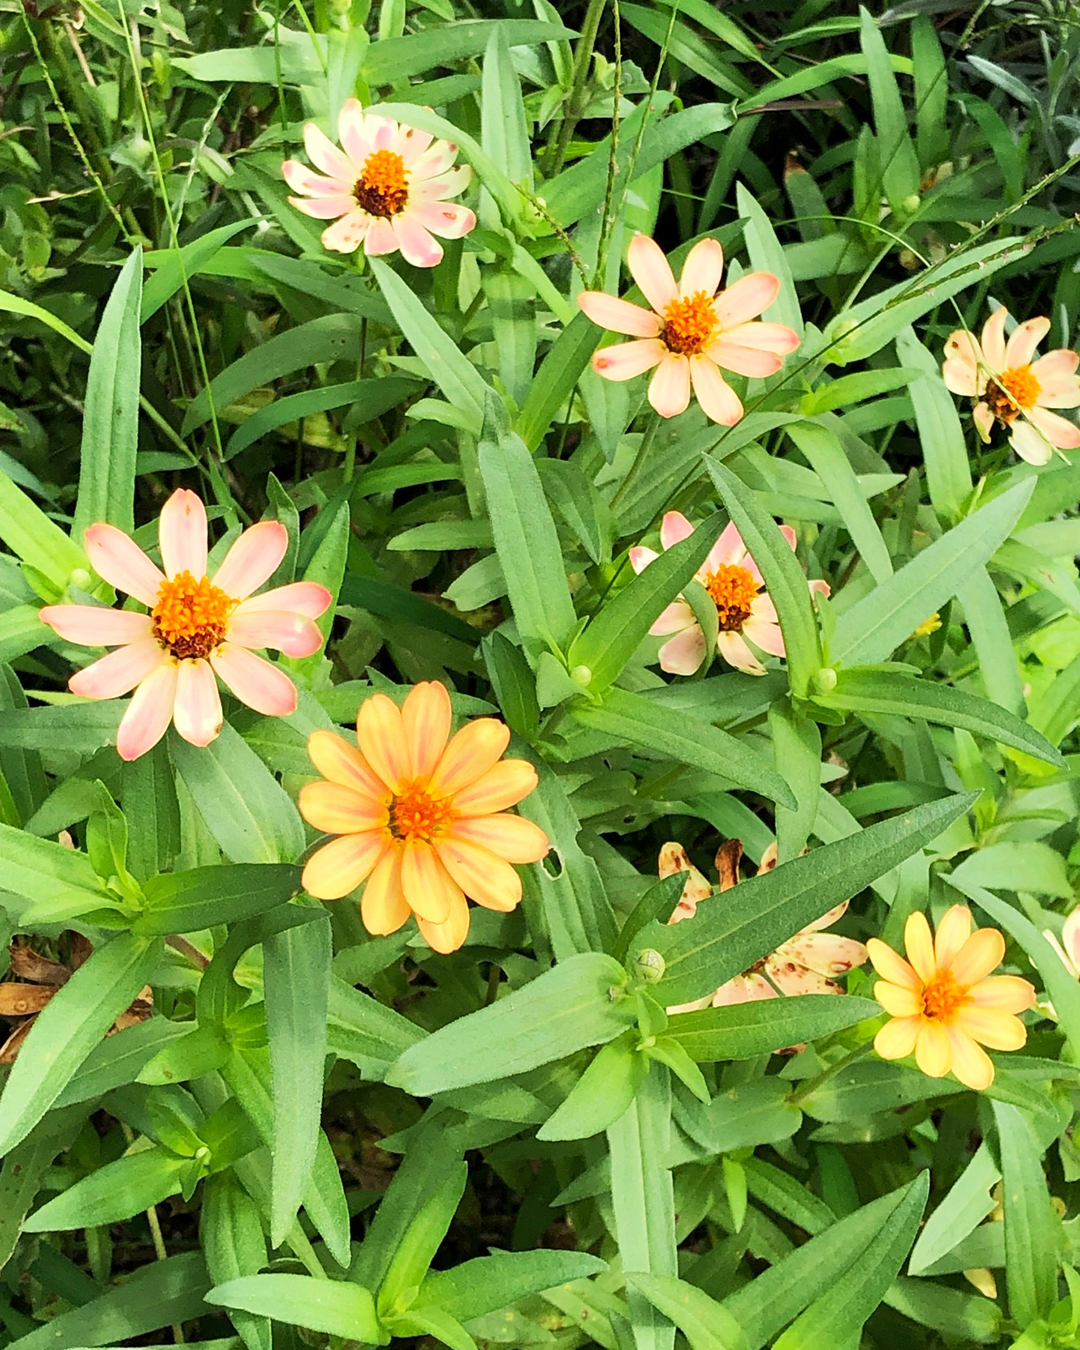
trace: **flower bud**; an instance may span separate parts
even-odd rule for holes
[[[666,964],[661,954],[654,949],[642,949],[635,958],[635,970],[638,976],[647,983],[656,983],[662,978],[666,968]]]

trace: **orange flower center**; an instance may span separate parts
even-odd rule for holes
[[[1012,423],[1021,409],[1027,411],[1036,405],[1041,389],[1040,383],[1033,373],[1030,364],[1007,369],[994,380],[989,380],[984,398],[991,412],[996,419],[1007,425]]]
[[[389,827],[392,835],[399,840],[419,840],[429,843],[434,842],[446,828],[455,815],[451,799],[434,797],[419,783],[411,785],[392,799],[389,810]]]
[[[228,616],[237,602],[211,583],[206,575],[197,580],[189,571],[185,570],[161,583],[156,604],[151,612],[154,623],[154,635],[180,659],[206,657],[225,637]]]
[[[955,1020],[956,1016],[968,1001],[968,987],[959,984],[949,970],[939,970],[925,986],[923,992],[923,1012],[926,1017],[936,1019],[948,1024]]]
[[[408,174],[401,155],[393,151],[384,149],[375,151],[368,156],[364,163],[362,175],[354,186],[353,193],[359,205],[371,215],[385,218],[389,218],[401,212],[406,206],[408,199]]]
[[[720,631],[740,631],[750,615],[752,603],[758,593],[758,586],[748,568],[736,565],[722,564],[705,578],[705,587],[716,606]]]
[[[670,301],[663,312],[664,326],[661,335],[662,339],[670,351],[687,356],[699,354],[711,339],[717,327],[717,321],[712,297],[702,290],[688,297]]]

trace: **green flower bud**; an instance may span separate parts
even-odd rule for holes
[[[635,962],[635,970],[639,977],[648,983],[656,983],[662,978],[666,968],[666,964],[661,954],[654,949],[643,949],[637,955]]]

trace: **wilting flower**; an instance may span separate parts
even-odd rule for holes
[[[764,675],[765,669],[753,654],[746,639],[770,655],[785,656],[785,646],[774,603],[762,589],[764,580],[733,522],[727,525],[695,576],[716,606],[718,623],[717,650],[729,664],[749,674]],[[706,658],[705,636],[688,602],[680,596],[663,610],[648,632],[654,636],[674,635],[659,649],[659,664],[665,672],[683,675],[692,675]],[[685,516],[675,510],[664,514],[659,535],[664,551],[691,535],[694,528]],[[639,546],[629,549],[629,561],[637,574],[659,557],[653,549]],[[828,596],[831,588],[824,580],[809,581],[809,590]],[[797,546],[795,532],[789,526],[779,527],[792,550]]]
[[[0,1016],[17,1022],[15,1029],[0,1046],[0,1064],[13,1064],[39,1013],[87,959],[93,950],[90,941],[78,933],[70,932],[61,936],[68,941],[68,960],[66,964],[43,957],[29,946],[14,943],[9,947],[10,971],[16,981],[0,983]],[[153,990],[145,985],[127,1010],[120,1014],[105,1035],[111,1035],[145,1020],[152,1014]]]
[[[1041,316],[1019,324],[1006,342],[1003,329],[1009,312],[999,307],[985,323],[980,342],[967,330],[955,330],[947,339],[942,373],[947,388],[953,393],[975,399],[974,419],[981,440],[987,444],[995,421],[1010,429],[1010,445],[1023,460],[1036,465],[1048,463],[1054,449],[1080,449],[1080,427],[1050,410],[1080,407],[1080,378],[1076,373],[1080,358],[1077,352],[1059,348],[1032,362],[1035,348],[1050,329],[1050,319]]]
[[[434,949],[446,954],[462,946],[470,923],[466,896],[491,911],[512,911],[522,898],[521,878],[511,865],[540,861],[549,850],[548,838],[534,822],[506,812],[536,787],[537,772],[526,760],[501,758],[509,742],[509,728],[493,718],[475,719],[451,737],[451,703],[446,687],[437,681],[417,684],[399,708],[385,693],[373,694],[361,705],[357,720],[357,748],[333,732],[315,731],[308,740],[308,753],[323,779],[300,788],[300,813],[317,829],[342,836],[316,850],[304,868],[303,887],[323,901],[342,898],[366,881],[360,912],[368,932],[384,935],[399,930],[413,913],[423,936]]]
[[[656,367],[648,389],[649,402],[659,415],[670,418],[687,409],[692,388],[705,414],[720,425],[735,425],[743,415],[743,403],[719,373],[720,367],[740,375],[762,378],[781,370],[783,356],[799,346],[799,337],[789,326],[768,322],[752,322],[775,301],[780,285],[779,277],[767,272],[750,273],[716,295],[723,270],[723,249],[716,239],[701,239],[688,253],[677,285],[665,255],[652,238],[638,233],[630,243],[627,266],[652,310],[596,291],[583,291],[577,299],[581,308],[597,325],[638,340],[601,349],[593,357],[593,369],[604,378],[623,382]]]
[[[982,1091],[994,1081],[994,1065],[981,1046],[999,1050],[1018,1050],[1026,1041],[1026,1028],[1016,1015],[1034,1006],[1035,990],[1027,980],[1009,975],[987,978],[1005,957],[1005,942],[999,930],[988,928],[973,930],[969,908],[956,904],[946,912],[933,939],[927,917],[920,911],[908,916],[904,937],[907,961],[878,939],[870,939],[867,946],[872,964],[880,977],[873,994],[892,1019],[879,1030],[873,1045],[883,1059],[900,1059],[914,1052],[917,1065],[926,1075],[940,1079],[951,1071],[967,1087]]]
[[[339,149],[311,122],[304,127],[305,150],[321,174],[292,159],[284,162],[281,169],[289,186],[302,196],[288,198],[293,207],[316,219],[334,221],[322,234],[322,244],[329,250],[350,254],[362,244],[368,257],[400,251],[407,262],[419,267],[433,267],[442,259],[443,249],[434,237],[457,239],[472,231],[477,219],[471,210],[448,200],[463,191],[472,178],[470,166],[451,167],[458,153],[458,146],[388,118],[365,114],[356,98],[345,102],[338,120]]]
[[[86,529],[84,543],[93,568],[110,584],[148,607],[149,613],[90,605],[55,605],[42,608],[39,615],[65,640],[83,645],[119,647],[69,679],[70,690],[91,699],[111,699],[136,690],[118,729],[117,749],[121,759],[135,760],[158,742],[172,719],[180,736],[196,746],[207,746],[219,733],[223,718],[215,674],[245,704],[266,715],[288,715],[297,709],[297,690],[284,671],[253,653],[252,648],[274,648],[296,658],[317,652],[323,639],[315,622],[334,598],[324,586],[302,581],[254,595],[280,564],[288,544],[288,532],[280,522],[260,522],[240,534],[212,578],[207,575],[208,535],[205,507],[196,493],[181,488],[172,494],[160,513],[159,540],[164,572],[123,531],[103,523]]]
[[[667,1009],[671,1014],[711,1006],[723,1006],[787,995],[843,993],[841,987],[828,977],[841,975],[866,962],[868,952],[861,942],[821,931],[838,921],[848,907],[846,900],[804,928],[747,971],[733,977],[712,994],[696,1001]],[[661,878],[685,871],[689,875],[669,924],[694,917],[698,903],[712,895],[712,887],[705,877],[692,863],[682,845],[669,841],[661,850],[658,870]],[[723,842],[715,857],[721,893],[737,885],[743,848],[739,839]],[[777,865],[777,846],[773,842],[763,855],[757,875],[769,872]]]

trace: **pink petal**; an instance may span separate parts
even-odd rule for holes
[[[732,631],[719,633],[717,643],[718,649],[722,657],[733,667],[749,674],[762,675],[766,673],[765,669],[751,652],[746,643],[739,633]]]
[[[1039,382],[1041,387],[1045,388],[1060,379],[1065,379],[1074,376],[1080,363],[1080,354],[1069,349],[1056,349],[1047,353],[1032,364],[1031,372]]]
[[[706,657],[706,648],[705,639],[700,626],[695,623],[671,639],[660,648],[659,661],[661,669],[668,673],[683,675],[690,675],[696,672]]]
[[[789,960],[781,960],[778,952],[766,961],[765,971],[784,995],[795,996],[806,994],[837,994],[841,992],[837,985],[818,974]]]
[[[286,611],[317,619],[323,614],[333,601],[333,595],[327,588],[317,583],[301,581],[287,584],[244,599],[233,612],[235,616],[266,611]]]
[[[766,272],[754,272],[743,276],[719,295],[715,305],[718,323],[722,329],[732,328],[755,318],[771,305],[779,294],[780,280],[774,274]]]
[[[685,260],[679,282],[679,293],[682,298],[687,298],[702,291],[709,297],[714,296],[719,286],[723,270],[724,259],[722,245],[714,238],[704,238],[692,247]]]
[[[404,216],[422,226],[436,236],[446,239],[456,239],[466,236],[476,225],[476,214],[465,206],[444,202],[410,202]]]
[[[578,297],[579,307],[593,322],[604,328],[624,335],[645,338],[657,338],[664,327],[659,317],[651,311],[598,291],[582,291]]]
[[[400,126],[398,135],[394,148],[402,157],[403,162],[406,168],[412,168],[432,143],[433,134],[416,128]]]
[[[653,623],[649,630],[649,634],[653,636],[666,636],[674,633],[678,633],[696,622],[693,611],[687,602],[680,600],[676,600],[667,606]]]
[[[1080,970],[1080,905],[1072,910],[1065,920],[1062,929],[1062,943],[1067,954],[1076,968]]]
[[[842,917],[849,907],[849,901],[845,900],[830,909],[819,918],[804,926],[800,933],[810,933],[817,932],[830,927]]]
[[[1008,340],[1005,352],[1005,368],[1009,369],[1030,364],[1036,347],[1049,331],[1051,326],[1050,319],[1046,317],[1038,317],[1025,321],[1017,326]]]
[[[818,975],[827,977],[841,975],[866,962],[867,954],[865,946],[860,942],[837,935],[818,932],[798,936],[783,944],[777,953],[805,967]]]
[[[352,182],[330,177],[320,176],[298,161],[288,160],[281,165],[283,175],[288,185],[294,192],[317,197],[335,197],[352,190]]]
[[[334,145],[314,123],[308,122],[304,128],[304,142],[307,155],[323,173],[346,182],[354,182],[356,178],[356,168],[345,154]]]
[[[942,366],[942,377],[947,389],[952,393],[967,397],[975,397],[978,393],[982,392],[980,384],[985,385],[985,379],[980,382],[976,372],[956,360],[946,360]]]
[[[767,594],[763,593],[754,598],[751,608],[752,617],[771,623],[779,623],[775,604]]]
[[[973,420],[980,438],[984,444],[989,443],[995,419],[988,406],[985,402],[978,402],[973,411]]]
[[[157,668],[171,660],[159,642],[151,637],[117,649],[72,676],[69,681],[69,688],[74,694],[93,699],[105,699],[117,697],[127,693],[149,677]]]
[[[178,734],[189,743],[202,748],[218,737],[223,719],[221,703],[214,672],[207,660],[180,660],[176,686],[173,718]]]
[[[831,595],[831,587],[828,582],[822,579],[808,580],[808,588],[811,594],[819,594],[827,598]]]
[[[328,227],[321,235],[321,242],[328,250],[347,254],[354,252],[367,237],[374,219],[358,207]]]
[[[436,266],[443,258],[443,249],[425,227],[416,220],[414,212],[405,212],[395,216],[392,221],[392,227],[400,250],[405,261],[416,267],[429,268]]]
[[[338,117],[338,135],[342,148],[349,157],[358,172],[354,177],[354,182],[373,148],[365,134],[365,118],[361,104],[356,98],[349,98],[343,105]]]
[[[1080,379],[1075,376],[1062,376],[1040,383],[1040,392],[1035,405],[1045,408],[1070,409],[1080,406]]]
[[[348,216],[357,209],[356,199],[350,194],[344,193],[339,195],[308,198],[288,197],[289,202],[296,209],[313,219],[330,220]]]
[[[706,559],[705,569],[711,572],[721,565],[742,565],[746,554],[746,548],[734,521],[730,521],[721,533]]]
[[[391,148],[396,138],[398,130],[398,125],[393,119],[368,115],[365,120],[365,134],[372,144],[373,149],[378,150]]]
[[[724,331],[723,338],[736,346],[754,349],[779,355],[786,355],[798,348],[800,341],[798,334],[788,326],[778,323],[753,321],[740,324],[733,328]]]
[[[790,548],[795,551],[797,544],[797,538],[796,533],[793,527],[786,525],[780,525],[778,527],[785,540]]]
[[[981,346],[986,365],[994,372],[1001,373],[1006,369],[1006,345],[1004,335],[1004,328],[1009,312],[1003,307],[998,307],[984,325],[981,336]]]
[[[418,181],[440,175],[453,164],[458,152],[457,146],[442,139],[435,141],[411,162],[410,169],[413,180]]]
[[[985,386],[985,373],[980,373],[979,364],[983,361],[982,350],[975,336],[966,330],[960,329],[950,333],[945,345],[945,359],[942,369],[943,379],[949,391],[962,396],[975,397]]]
[[[291,657],[302,658],[317,652],[322,645],[322,634],[313,620],[302,615],[286,611],[258,610],[243,612],[236,611],[229,620],[227,628],[227,639],[245,648],[273,648]]]
[[[631,565],[636,574],[640,574],[644,568],[656,560],[660,556],[655,551],[644,546],[637,546],[630,549],[628,554]]]
[[[662,518],[660,533],[661,544],[665,551],[690,536],[694,528],[690,521],[679,511],[668,511]]]
[[[729,371],[752,378],[765,378],[781,370],[783,363],[781,358],[771,353],[740,346],[722,337],[711,342],[705,350],[704,358]]]
[[[116,746],[119,757],[126,761],[132,761],[153,748],[164,734],[172,718],[177,684],[179,662],[169,659],[139,685],[119,726]]]
[[[206,575],[207,563],[207,519],[204,504],[195,492],[180,488],[170,496],[161,511],[159,522],[159,541],[163,564],[167,576],[171,578],[185,570],[197,579]]]
[[[755,618],[753,612],[742,628],[743,636],[766,653],[783,658],[786,654],[782,632],[778,624]]]
[[[671,353],[666,351],[649,383],[648,398],[653,409],[661,416],[666,418],[675,416],[686,410],[690,397],[690,363],[686,357]],[[658,341],[655,345],[663,347]]]
[[[1054,413],[1038,407],[1029,410],[1027,414],[1029,419],[1047,439],[1053,445],[1060,449],[1069,450],[1080,448],[1080,428],[1074,423]]]
[[[678,299],[679,294],[672,271],[664,253],[652,238],[643,234],[637,234],[631,242],[628,251],[628,267],[635,282],[648,302],[657,313],[662,315],[667,306]]]
[[[265,715],[279,716],[288,715],[296,711],[298,700],[296,687],[284,671],[236,644],[225,642],[216,648],[209,658],[213,669],[235,696],[248,706]]]
[[[755,973],[748,975],[738,975],[717,990],[711,1001],[714,1007],[730,1006],[746,1002],[777,998],[776,992],[761,975]]]
[[[471,183],[472,171],[470,165],[460,165],[439,175],[415,180],[409,199],[411,203],[442,201],[459,195]]]
[[[89,605],[52,605],[39,609],[39,617],[67,641],[88,646],[113,646],[135,643],[152,635],[153,621],[148,614]]]
[[[105,524],[96,524],[85,530],[84,545],[92,567],[108,583],[152,608],[157,602],[160,587],[165,580],[165,576],[130,537],[115,527]]]
[[[284,525],[276,521],[262,521],[248,528],[234,541],[212,579],[214,585],[233,598],[245,599],[271,576],[282,560],[288,547],[288,532]],[[275,608],[286,606],[275,604]]]
[[[604,348],[595,353],[592,359],[592,365],[597,374],[614,381],[623,381],[633,378],[658,365],[668,356],[668,348],[657,338],[646,338]]]
[[[372,217],[364,243],[365,254],[369,256],[380,256],[395,252],[399,247],[397,237],[389,220],[379,217]]]
[[[743,415],[743,406],[737,394],[724,380],[710,355],[700,354],[689,358],[689,369],[695,395],[701,408],[712,421],[725,426],[735,425]],[[710,353],[718,343],[710,345]]]

